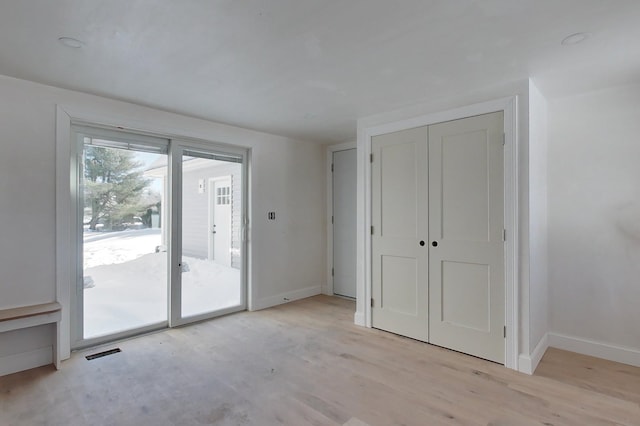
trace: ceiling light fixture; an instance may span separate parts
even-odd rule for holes
[[[578,33],[572,34],[564,38],[561,43],[563,45],[573,45],[578,44],[584,41],[588,38],[590,37],[590,33],[584,32],[580,32]]]
[[[84,42],[81,41],[77,39],[69,37],[60,37],[59,36],[58,41],[65,46],[71,48],[78,49],[84,46]]]

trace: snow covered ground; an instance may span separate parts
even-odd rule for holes
[[[154,252],[161,243],[161,234],[159,228],[103,233],[84,233],[84,277],[91,277],[93,287],[84,289],[84,338],[90,338],[135,328],[167,320],[167,252]],[[239,270],[220,265],[208,260],[185,257],[182,262],[189,265],[182,274],[182,309],[184,317],[239,305],[241,301],[241,283]]]
[[[161,228],[150,229],[128,230],[116,232],[84,232],[84,268],[91,268],[95,266],[104,265],[125,263],[138,258],[146,254],[154,253],[157,246],[161,245]]]

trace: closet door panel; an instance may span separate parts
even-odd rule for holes
[[[372,143],[373,160],[372,167],[372,277],[373,291],[372,326],[424,341],[428,341],[428,295],[427,224],[425,219],[427,212],[427,138],[427,128],[423,127],[374,137]]]
[[[431,343],[502,363],[504,362],[504,338],[503,334],[505,301],[504,278],[504,249],[503,234],[504,218],[503,171],[503,112],[499,112],[429,126],[429,231],[431,238],[429,249],[429,334]]]

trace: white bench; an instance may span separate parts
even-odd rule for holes
[[[41,304],[5,309],[0,309],[0,333],[15,330],[52,323],[55,324],[56,332],[53,341],[53,364],[57,370],[60,366],[60,362],[58,350],[58,344],[60,331],[61,309],[61,305],[57,302]]]

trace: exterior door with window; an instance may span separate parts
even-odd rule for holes
[[[231,177],[213,180],[214,200],[214,204],[212,221],[213,225],[211,232],[213,239],[213,260],[217,263],[231,267]]]

